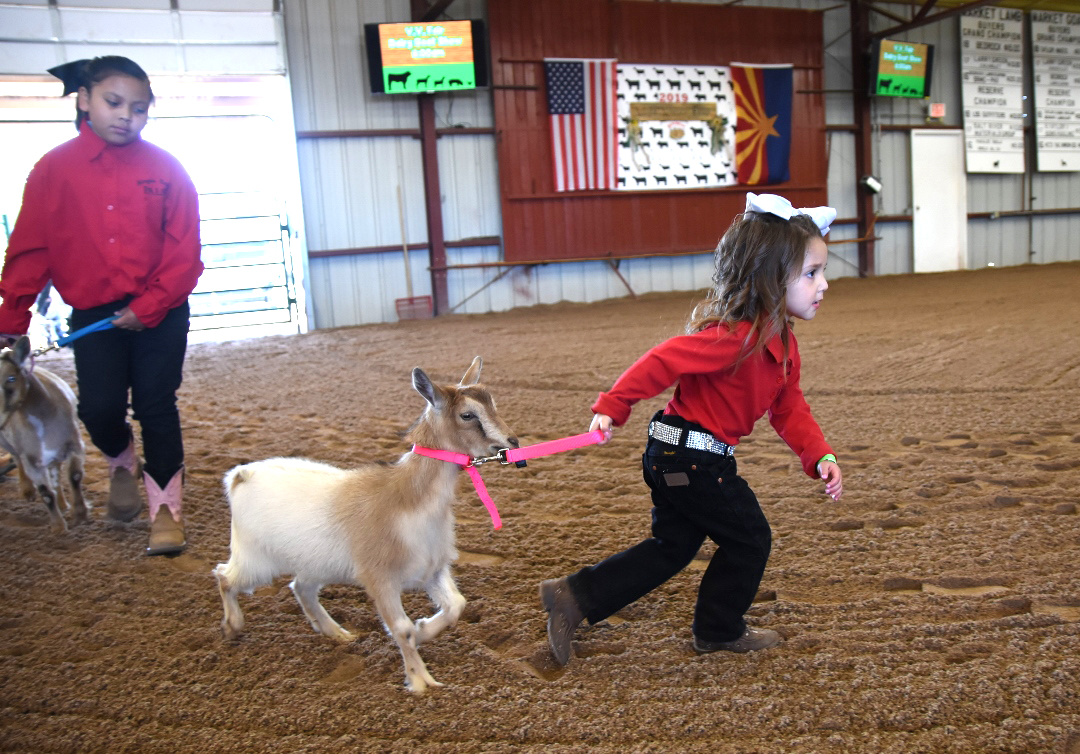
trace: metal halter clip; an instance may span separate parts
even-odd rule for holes
[[[521,461],[513,462],[508,459],[506,454],[509,452],[510,448],[503,448],[498,451],[496,455],[488,457],[476,458],[472,460],[470,465],[477,466],[490,462],[496,461],[503,465],[509,465],[514,462],[517,467],[522,467],[526,465],[526,461]]]
[[[474,458],[471,461],[469,465],[474,466],[479,466],[483,464],[495,461],[502,463],[507,463],[503,455],[506,449],[502,449],[494,456]]]
[[[46,346],[40,347],[34,350],[31,355],[36,358],[52,351],[59,351],[61,347],[60,344],[53,342]]]

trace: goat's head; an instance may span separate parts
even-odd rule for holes
[[[30,339],[24,335],[18,339],[14,345],[0,351],[0,387],[3,393],[3,407],[5,412],[13,411],[22,403],[29,389],[30,379],[29,377],[33,362],[29,360],[30,352]]]
[[[421,368],[414,368],[412,372],[412,385],[429,404],[409,435],[412,441],[419,445],[462,453],[474,457],[494,456],[501,449],[519,447],[518,440],[497,413],[495,402],[487,388],[478,382],[483,360],[477,355],[457,386],[440,386],[433,383]]]

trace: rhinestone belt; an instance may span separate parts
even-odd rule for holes
[[[692,449],[701,450],[718,454],[732,456],[735,450],[735,446],[727,444],[716,439],[712,434],[693,430],[687,430],[687,436],[685,447]],[[673,445],[679,445],[684,429],[655,421],[649,423],[649,436],[662,442]]]

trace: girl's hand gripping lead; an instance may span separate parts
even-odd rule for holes
[[[127,306],[115,313],[116,317],[112,320],[112,325],[117,328],[135,331],[145,330],[145,326],[138,318],[130,308]]]
[[[842,474],[840,468],[835,462],[827,460],[823,460],[817,465],[817,470],[820,476],[826,483],[825,492],[836,501],[840,499],[843,490],[842,483]]]
[[[606,415],[597,413],[593,417],[589,428],[589,432],[599,430],[603,433],[604,439],[598,444],[603,445],[610,441],[612,434],[612,421],[611,417]]]

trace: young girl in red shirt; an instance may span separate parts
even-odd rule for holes
[[[583,619],[594,625],[659,586],[688,565],[708,536],[717,548],[700,582],[693,623],[693,647],[699,654],[721,650],[743,652],[773,647],[781,639],[776,631],[749,627],[743,618],[757,592],[771,548],[771,530],[752,490],[738,474],[734,449],[766,412],[775,430],[797,454],[807,475],[825,480],[825,493],[838,500],[842,492],[842,473],[800,390],[801,362],[790,319],[813,319],[828,286],[824,274],[828,251],[822,237],[837,214],[833,208],[794,209],[782,196],[750,194],[745,212],[737,218],[718,244],[712,293],[692,313],[684,335],[671,338],[645,353],[595,402],[590,430],[601,430],[610,440],[611,428],[625,423],[635,402],[658,395],[674,383],[675,393],[664,409],[653,415],[642,464],[653,501],[651,538],[564,578],[545,581],[540,585],[541,602],[548,613],[548,640],[559,665],[569,662],[573,634]]]
[[[107,515],[118,521],[132,521],[143,507],[136,480],[142,469],[151,525],[148,554],[176,553],[185,545],[182,514],[183,448],[177,400],[189,329],[188,298],[202,271],[197,192],[188,174],[172,155],[140,138],[154,98],[146,72],[127,57],[108,56],[71,63],[50,70],[65,82],[65,95],[77,90],[77,137],[44,154],[27,178],[21,209],[9,241],[0,282],[0,332],[10,336],[26,333],[30,320],[29,307],[49,280],[72,309],[71,331],[113,316],[112,328],[85,335],[73,343],[79,399],[78,413],[92,441],[108,458],[111,479]],[[128,419],[129,393],[133,417],[140,423],[145,466],[138,460]]]

